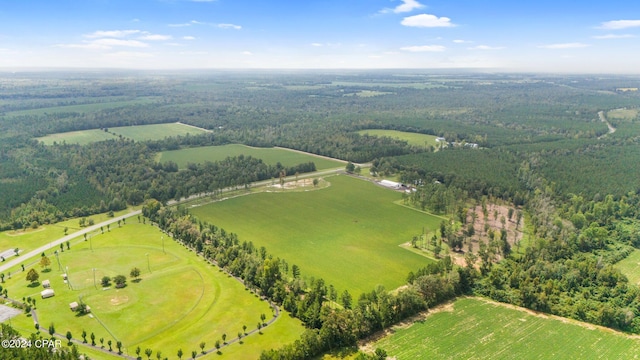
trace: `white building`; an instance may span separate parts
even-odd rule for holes
[[[55,294],[53,289],[46,289],[42,291],[41,292],[41,296],[44,300],[46,298],[53,297]]]
[[[400,183],[388,180],[382,180],[378,183],[381,185],[385,187],[390,188],[396,190],[398,190],[402,188],[402,184]]]

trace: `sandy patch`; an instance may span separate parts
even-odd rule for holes
[[[47,228],[44,227],[39,227],[36,229],[31,229],[31,228],[24,230],[16,230],[5,232],[6,235],[14,237],[19,236],[25,235],[38,232],[43,231]]]
[[[128,296],[124,295],[117,295],[113,297],[112,297],[110,301],[111,305],[115,306],[123,304],[128,302],[129,300]]]

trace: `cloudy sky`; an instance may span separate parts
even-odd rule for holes
[[[0,68],[39,67],[167,69],[205,68],[470,68],[506,71],[583,72],[600,73],[640,73],[640,2],[636,0],[539,0],[535,1],[477,0],[192,0],[0,0]]]

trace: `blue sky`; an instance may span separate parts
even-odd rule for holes
[[[360,69],[383,68],[475,68],[479,70],[612,73],[640,73],[640,2],[633,0],[622,1],[566,0],[511,1],[447,0],[325,0],[321,1],[191,0],[0,0],[0,68],[40,67],[166,69],[201,68],[337,68]]]

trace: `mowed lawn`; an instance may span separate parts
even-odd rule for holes
[[[64,230],[66,227],[69,235],[76,231],[80,230],[78,218],[73,218],[59,223],[43,225],[35,229],[29,228],[25,229],[0,232],[0,253],[17,248],[19,248],[21,254],[27,253],[32,250],[44,245],[49,244],[53,241],[65,236]],[[87,219],[93,219],[96,224],[110,219],[106,213],[88,216]],[[129,209],[113,213],[115,217],[126,214],[132,210]],[[53,250],[58,249],[57,245]],[[32,259],[32,261],[37,261],[37,259]],[[98,230],[93,233],[100,232]],[[5,260],[12,260],[13,258]]]
[[[136,141],[161,140],[167,137],[186,136],[187,134],[194,135],[200,134],[206,132],[206,130],[197,128],[182,124],[176,123],[167,123],[163,124],[159,124],[117,127],[109,128],[109,131],[122,136]]]
[[[536,316],[519,309],[511,308],[476,298],[462,298],[453,303],[453,309],[449,309],[429,315],[425,320],[415,323],[409,327],[396,330],[394,334],[374,343],[372,348],[381,348],[387,351],[388,355],[400,360],[407,359],[574,359],[636,359],[640,351],[640,340],[628,336],[624,334],[573,321],[565,321],[543,315]]]
[[[407,141],[409,145],[426,147],[430,145],[436,147],[437,147],[436,136],[424,134],[417,133],[405,132],[395,130],[374,129],[362,130],[357,132],[362,135],[367,134],[371,136],[386,137]]]
[[[635,250],[624,259],[614,265],[628,278],[630,284],[640,285],[640,250]]]
[[[41,286],[29,287],[25,277],[26,272],[16,270],[4,281],[10,297],[17,299],[27,296],[37,299],[37,316],[45,332],[52,323],[60,335],[70,331],[75,339],[81,339],[82,330],[96,334],[96,344],[99,338],[112,341],[114,350],[117,341],[122,341],[126,352],[132,356],[137,346],[159,351],[169,358],[175,358],[179,348],[187,355],[193,350],[199,350],[199,343],[205,341],[207,350],[214,348],[215,340],[221,340],[222,334],[227,334],[227,341],[233,340],[246,324],[248,331],[255,329],[262,313],[272,319],[272,311],[267,303],[245,289],[243,285],[161,233],[157,228],[130,218],[122,228],[114,226],[103,234],[96,234],[88,241],[72,242],[71,249],[55,255],[48,251],[47,256],[52,260],[51,271],[44,273],[38,264],[27,265],[26,270],[34,267],[40,274],[40,281],[50,280],[56,296],[46,299],[40,299]],[[264,329],[263,335],[250,335],[245,342],[253,342],[252,336],[262,338],[255,343],[267,343],[277,347],[297,339],[304,329],[299,322],[288,319],[285,313],[274,324]],[[224,351],[237,353],[239,358],[257,358],[260,352],[259,348],[233,344]],[[120,274],[127,276],[127,286],[119,290],[112,286],[104,290],[99,282],[103,276],[113,277]],[[24,315],[11,320],[14,326],[27,334],[34,331],[33,319]],[[78,316],[69,309],[69,303],[81,300],[92,307],[92,316]],[[140,282],[136,282],[128,275],[134,266],[141,270]],[[67,273],[71,288],[63,282],[62,273]],[[39,260],[35,257],[26,263]]]
[[[439,224],[441,219],[392,203],[401,198],[401,194],[362,180],[342,175],[325,178],[331,184],[328,188],[304,192],[265,192],[235,198],[191,209],[192,214],[238,235],[240,241],[252,241],[257,247],[264,246],[272,254],[300,267],[303,277],[323,278],[327,284],[333,284],[340,292],[347,289],[356,297],[361,293],[371,291],[380,283],[390,290],[404,284],[408,273],[428,264],[431,260],[403,249],[399,245],[410,241],[413,236],[421,233],[423,226],[434,230]]]
[[[197,147],[171,151],[166,151],[159,154],[158,161],[163,162],[173,161],[181,168],[185,168],[188,163],[203,163],[207,161],[213,162],[223,160],[228,157],[233,157],[241,155],[262,159],[264,163],[271,165],[275,165],[279,162],[285,166],[294,166],[303,163],[314,162],[317,170],[321,170],[345,166],[342,162],[324,158],[318,157],[312,155],[280,148],[259,148],[251,147],[239,144],[228,144],[230,145]]]

